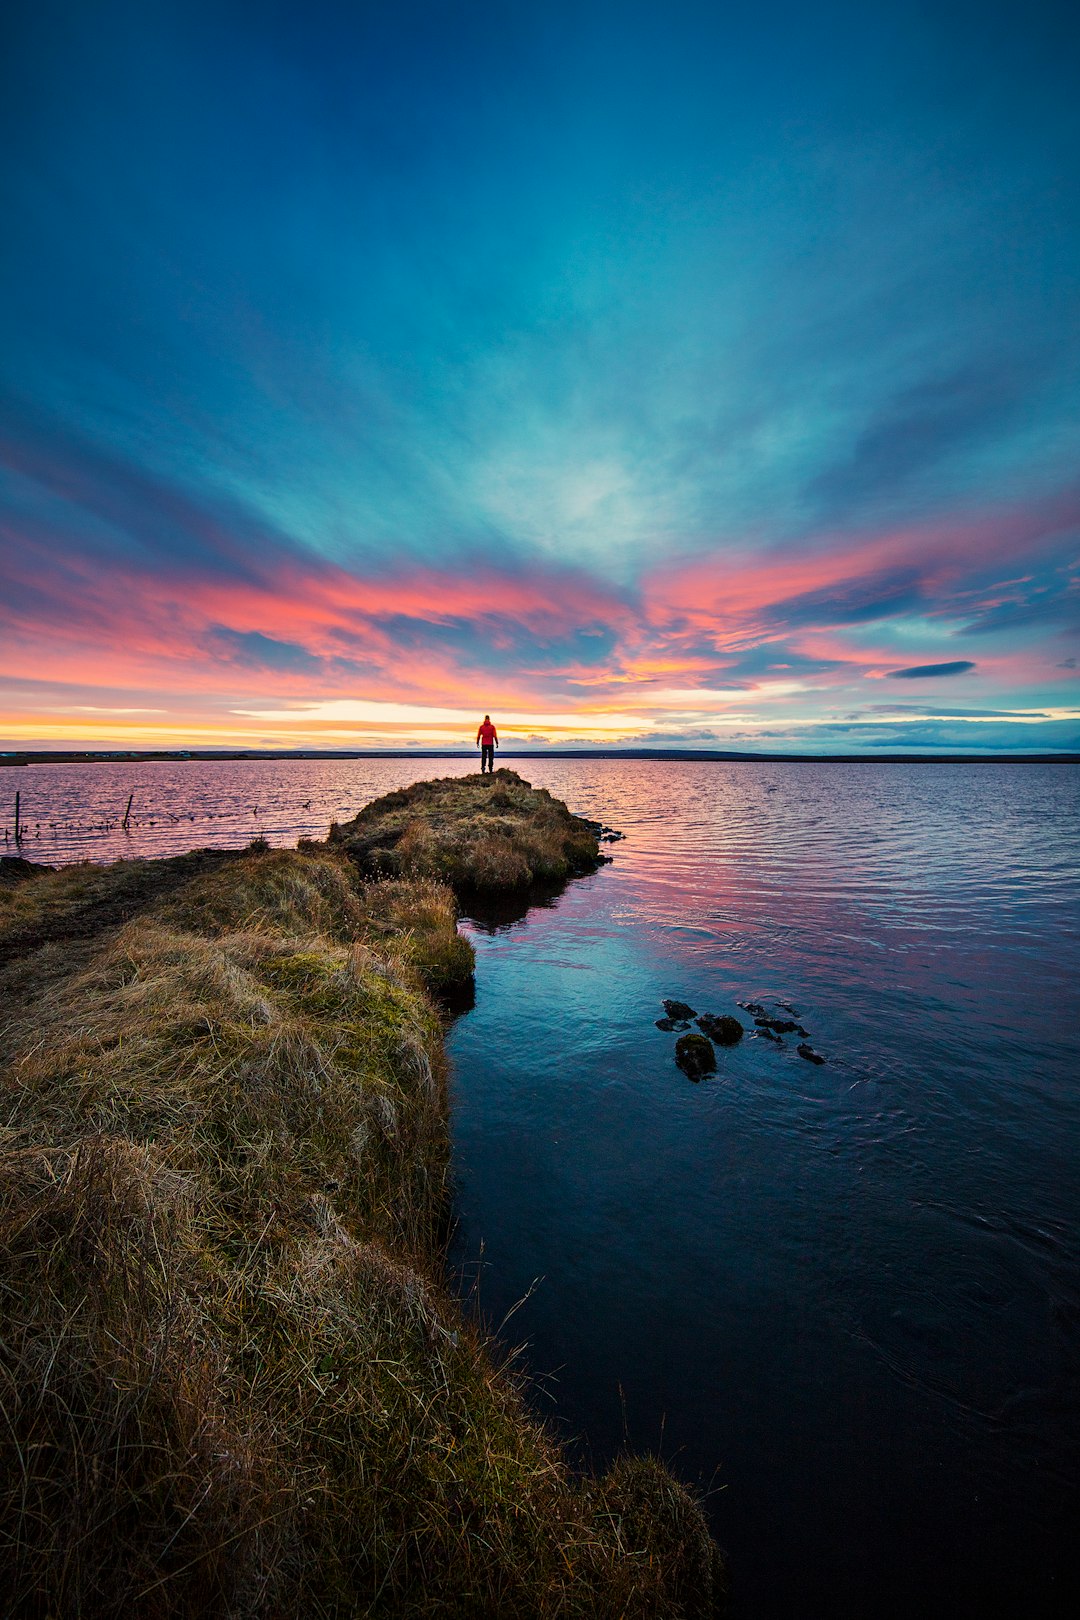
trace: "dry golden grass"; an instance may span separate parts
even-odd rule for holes
[[[84,949],[62,975],[56,934],[40,953],[50,971],[35,982],[33,953],[18,966],[21,1003],[3,1030],[0,1153],[0,1540],[6,1613],[23,1616],[590,1616],[706,1615],[718,1604],[723,1576],[697,1507],[658,1463],[622,1463],[603,1481],[579,1482],[443,1287],[441,1246],[450,1151],[441,1025],[422,983],[451,980],[463,967],[450,894],[423,880],[364,884],[342,855],[328,851],[249,853],[178,885],[157,884],[142,914],[89,935],[89,913],[76,917]],[[23,886],[19,928],[38,914],[56,923],[58,888],[49,874]],[[130,873],[88,879],[109,910],[117,881],[128,892]]]
[[[555,882],[594,869],[600,860],[596,825],[574,816],[545,790],[534,789],[511,770],[422,782],[371,802],[351,821],[331,829],[331,843],[345,849],[365,874],[438,879],[461,891],[491,892],[526,889],[535,884]]]

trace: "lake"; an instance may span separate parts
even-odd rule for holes
[[[748,1620],[1063,1612],[1076,1590],[1072,1552],[1080,1429],[1080,1177],[1080,970],[1080,768],[1073,765],[720,763],[508,759],[528,779],[624,832],[613,863],[522,918],[466,917],[477,952],[477,1004],[452,1027],[458,1222],[452,1257],[464,1289],[536,1379],[535,1402],[584,1458],[601,1467],[624,1447],[656,1449],[701,1492],[732,1562],[738,1615]],[[21,789],[30,858],[54,861],[318,835],[373,796],[423,776],[460,774],[471,761],[398,760],[201,762],[33,767],[0,774],[5,802]],[[673,1063],[676,1035],[656,1028],[664,996],[739,1017],[748,1033],[699,1084]],[[744,1003],[791,1005],[824,1064],[800,1058],[796,1034],[769,1041]],[[133,791],[130,831],[117,827]]]

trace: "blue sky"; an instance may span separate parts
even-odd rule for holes
[[[0,538],[5,579],[0,711],[6,742],[321,742],[334,746],[466,740],[476,707],[508,716],[509,735],[535,740],[861,748],[1080,748],[1077,675],[1080,395],[1077,16],[1066,6],[357,5],[105,4],[16,4],[5,10],[0,67]]]

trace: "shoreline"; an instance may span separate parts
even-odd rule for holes
[[[685,749],[525,750],[501,749],[499,761],[592,760],[623,760],[641,762],[686,762],[852,764],[1080,764],[1080,751],[986,753],[885,751],[879,754],[784,752],[747,752]],[[389,750],[179,750],[19,750],[0,753],[0,767],[19,769],[36,765],[262,761],[431,760],[476,760],[476,750],[423,751],[411,749]]]
[[[450,1160],[444,1005],[472,979],[473,949],[456,930],[456,895],[518,896],[599,868],[599,828],[507,770],[490,777],[443,778],[383,797],[323,841],[34,872],[0,891],[0,971],[8,1004],[9,1126],[0,1165],[0,1246],[9,1275],[0,1340],[22,1470],[6,1465],[4,1516],[22,1512],[12,1568],[16,1607],[95,1613],[95,1595],[155,1591],[155,1613],[427,1612],[706,1617],[721,1612],[728,1579],[698,1506],[655,1458],[623,1458],[603,1478],[579,1477],[447,1285],[444,1248]]]

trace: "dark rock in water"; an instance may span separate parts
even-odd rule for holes
[[[811,1046],[804,1042],[800,1042],[797,1048],[798,1055],[806,1060],[816,1064],[824,1064],[825,1060],[824,1057],[814,1051]]]
[[[785,1043],[780,1035],[775,1033],[767,1028],[759,1028],[756,1032],[759,1037],[765,1038],[777,1044],[784,1045]]]
[[[762,1004],[752,1001],[739,1001],[737,1004],[756,1018],[768,1016],[765,1008]]]
[[[676,1019],[665,1017],[655,1021],[656,1028],[666,1032],[670,1032],[678,1030],[685,1030],[689,1028],[689,1022],[685,1019]]]
[[[719,1015],[703,1014],[695,1020],[705,1035],[722,1046],[733,1046],[742,1039],[745,1030],[737,1019],[729,1015]]]
[[[696,1016],[694,1009],[684,1002],[673,999],[663,999],[663,1006],[668,1017],[678,1020],[690,1020]]]
[[[808,1032],[803,1030],[792,1020],[785,1020],[767,1016],[755,1018],[755,1023],[759,1028],[771,1030],[779,1034],[790,1033],[799,1033],[804,1035]]]
[[[716,1063],[715,1052],[711,1041],[701,1034],[692,1033],[681,1036],[675,1046],[675,1061],[687,1076],[695,1080],[716,1071]]]
[[[788,1013],[796,1019],[800,1016],[797,1009],[787,1002],[778,1000],[775,1005]]]
[[[626,836],[623,832],[604,826],[599,836],[602,842],[622,841]]]

